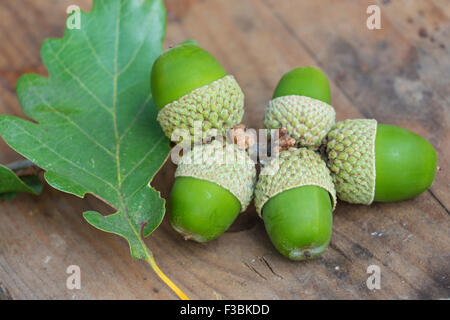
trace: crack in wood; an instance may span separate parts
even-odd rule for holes
[[[449,216],[450,215],[450,211],[449,210],[443,203],[431,190],[432,189],[428,189],[428,191],[431,195],[438,203],[446,212]]]
[[[280,274],[276,273],[269,263],[265,258],[263,255],[260,259],[268,268],[272,273],[273,274],[277,277],[281,279],[284,279]]]
[[[0,300],[13,300],[13,298],[8,289],[1,283],[0,284]]]
[[[352,263],[353,263],[352,259],[341,249],[338,247],[332,242],[330,242],[329,247],[331,248],[337,252],[341,255],[346,259]]]
[[[264,276],[252,266],[249,264],[245,262],[243,262],[244,265],[259,276],[260,277],[265,280],[266,280],[268,279]]]

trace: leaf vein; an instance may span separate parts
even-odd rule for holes
[[[42,102],[56,114],[61,117],[65,119],[66,121],[77,129],[84,135],[92,142],[98,146],[108,154],[112,157],[114,157],[114,155],[111,151],[94,139],[82,128],[76,123],[70,119],[71,118],[67,116],[62,113],[55,108],[51,106],[49,102],[32,87],[30,87],[35,94],[40,98]]]
[[[85,38],[89,48],[92,53],[97,61],[98,64],[108,75],[113,76],[110,70],[109,71],[101,60],[96,50],[93,46],[92,43],[89,38],[84,29],[83,27],[82,29],[82,33],[84,37]]]
[[[146,106],[150,100],[151,100],[152,96],[150,93],[148,96],[137,113],[136,114],[130,124],[124,131],[120,137],[119,140],[121,141],[126,135],[133,127],[137,121],[137,120],[140,115],[144,111]]]
[[[55,53],[54,49],[50,46],[48,47],[50,48],[52,54],[60,65],[63,67],[64,71],[72,77],[79,84],[81,88],[87,92],[99,105],[100,106],[109,113],[112,114],[112,111],[102,102],[98,96],[93,93],[79,77],[72,72],[68,68],[60,58]]]
[[[99,180],[110,187],[115,191],[118,192],[118,190],[114,185],[100,177],[90,172],[81,166],[72,161],[56,151],[56,150],[52,148],[47,144],[42,141],[41,141],[22,127],[13,122],[10,123],[14,125],[14,126],[30,137],[37,142],[54,154],[71,165],[79,169],[89,175]]]
[[[116,20],[115,41],[114,64],[113,90],[113,112],[114,132],[116,144],[116,165],[118,185],[119,189],[119,194],[120,192],[122,183],[121,179],[121,175],[120,150],[120,140],[118,131],[117,120],[117,93],[118,71],[118,62],[119,40],[120,20],[122,8],[122,2],[119,0],[118,5]]]
[[[165,137],[161,136],[158,140],[152,147],[137,164],[125,175],[123,181],[133,173],[135,169],[141,165],[155,149],[165,138]]]

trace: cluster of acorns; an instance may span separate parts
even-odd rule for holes
[[[275,158],[263,167],[258,178],[255,165],[244,148],[230,142],[215,142],[194,146],[190,152],[182,157],[175,174],[176,178],[168,204],[171,225],[187,239],[205,242],[216,238],[228,229],[239,213],[245,211],[255,194],[255,208],[263,220],[270,239],[279,252],[292,260],[302,260],[317,257],[326,250],[330,241],[332,229],[332,214],[338,198],[346,202],[370,205],[374,201],[384,202],[405,200],[424,192],[433,182],[437,164],[436,152],[430,143],[417,134],[395,126],[378,124],[376,120],[368,119],[346,120],[335,124],[335,112],[330,103],[330,91],[327,77],[318,69],[308,67],[294,69],[282,77],[265,112],[264,125],[267,129],[282,129],[290,139],[290,145]],[[159,111],[157,118],[169,139],[175,129],[187,129],[192,135],[195,120],[201,122],[203,132],[214,128],[223,135],[241,122],[244,111],[244,95],[233,76],[228,75],[214,57],[194,43],[188,41],[168,50],[155,61],[151,77],[153,99]],[[213,160],[220,150],[233,153],[238,162],[195,161],[196,154],[206,155]]]

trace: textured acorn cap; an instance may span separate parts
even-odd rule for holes
[[[194,121],[200,121],[202,125],[202,133],[212,128],[218,129],[220,133],[225,134],[226,130],[231,128],[241,122],[244,112],[244,94],[233,76],[228,75],[207,85],[194,90],[175,101],[166,105],[159,111],[157,119],[167,137],[171,138],[172,134],[175,129],[188,129],[193,138],[194,132]]]
[[[310,97],[294,95],[289,95],[276,98],[270,101],[265,113],[264,124],[267,129],[271,129],[286,128],[289,136],[293,138],[303,147],[318,149],[329,130],[335,125],[335,112],[333,107],[322,101]]]
[[[191,151],[181,158],[175,173],[175,177],[186,176],[209,181],[218,184],[232,193],[241,202],[241,212],[245,211],[252,199],[256,178],[256,171],[255,164],[246,152],[233,144],[226,143],[225,146],[216,140],[211,143],[202,145],[195,145]]]
[[[336,205],[336,194],[331,175],[325,163],[318,154],[305,148],[291,148],[288,150],[280,152],[279,157],[274,159],[262,169],[255,191],[255,206],[260,218],[265,203],[270,199],[283,191],[298,187],[311,185],[321,187],[328,191],[331,196],[333,204],[333,211]]]
[[[337,123],[335,128],[330,131],[328,135],[327,151],[328,155],[328,165],[331,171],[339,199],[352,203],[364,204],[369,205],[373,202],[375,191],[375,179],[376,175],[375,162],[375,142],[377,127],[377,121],[372,119],[356,119],[354,120],[347,120]]]

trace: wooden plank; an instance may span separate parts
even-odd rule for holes
[[[438,150],[441,169],[431,191],[411,200],[394,204],[376,204],[370,207],[340,203],[334,215],[334,233],[329,250],[318,260],[302,263],[287,261],[273,248],[253,207],[239,217],[231,229],[218,239],[205,245],[185,241],[171,229],[167,220],[146,240],[161,268],[192,298],[214,299],[220,297],[232,299],[325,299],[442,298],[449,297],[450,244],[449,237],[448,154],[449,123],[448,114],[449,26],[447,1],[411,3],[382,1],[383,30],[370,32],[365,27],[367,1],[352,1],[168,0],[168,20],[166,47],[192,37],[214,55],[238,80],[246,94],[245,124],[261,129],[264,108],[283,72],[300,65],[317,65],[330,76],[333,103],[340,119],[369,116],[413,130],[428,138]],[[82,200],[56,191],[47,186],[40,197],[21,195],[13,201],[0,203],[0,297],[25,298],[102,299],[160,299],[175,298],[144,263],[131,258],[125,240],[92,228],[80,216],[87,209],[111,214],[111,209],[92,197]],[[11,44],[0,52],[0,112],[23,116],[13,91],[19,75],[30,71],[46,74],[39,57],[40,44],[46,37],[61,36],[66,6],[76,3],[88,10],[91,1],[22,0],[0,2],[0,42]],[[168,163],[151,183],[167,198],[173,181],[174,165]],[[66,267],[72,264],[80,265],[82,274],[82,290],[66,290]],[[372,264],[380,265],[382,273],[382,290],[371,291],[366,288],[367,267]],[[0,163],[11,162],[19,157],[1,141],[0,148]],[[428,37],[418,34],[421,27],[426,28]],[[411,16],[414,27],[407,21]]]

